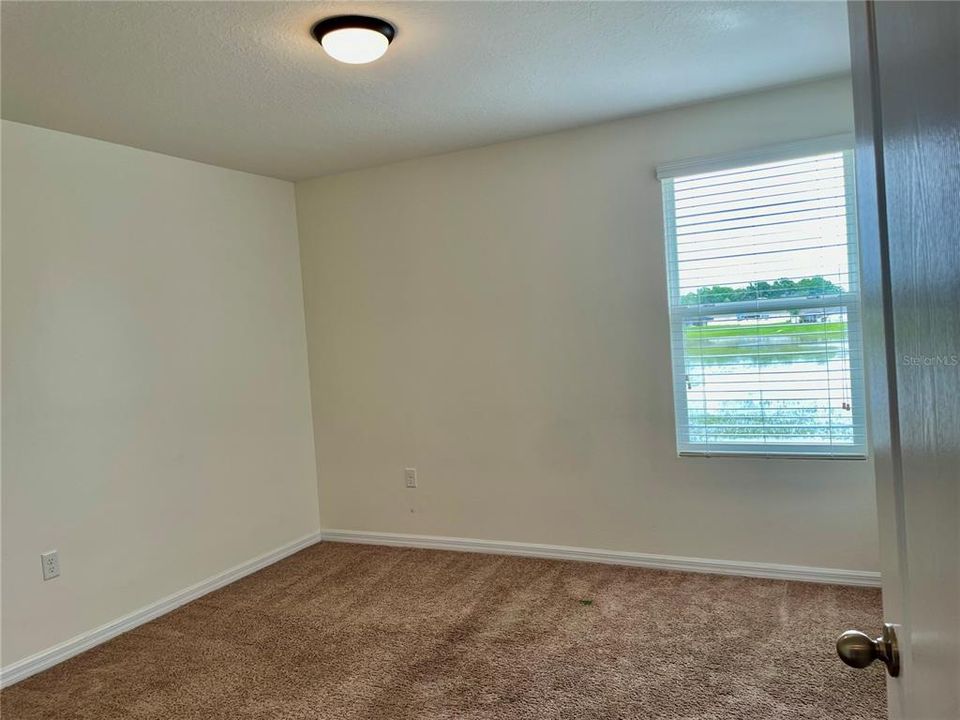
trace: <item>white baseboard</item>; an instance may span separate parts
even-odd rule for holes
[[[191,586],[114,621],[0,669],[0,687],[6,687],[81,653],[138,626],[157,618],[189,602],[240,579],[320,541],[351,543],[434,549],[579,561],[692,572],[871,587],[880,586],[880,574],[875,572],[682,557],[574,547],[436,536],[342,530],[325,530],[306,536]]]
[[[731,561],[539,544],[482,540],[462,538],[331,529],[322,531],[323,541],[434,549],[590,562],[669,570],[857,586],[880,587],[880,574],[875,572],[739,561]]]
[[[116,620],[0,669],[0,687],[6,687],[107,641],[125,632],[159,617],[185,604],[272,564],[321,540],[321,532],[315,532],[241,564],[166,597]]]

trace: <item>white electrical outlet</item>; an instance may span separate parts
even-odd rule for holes
[[[50,580],[59,577],[60,573],[60,566],[58,553],[57,549],[41,554],[43,578],[44,581]]]
[[[407,488],[417,488],[417,472],[416,468],[405,468],[405,479]]]

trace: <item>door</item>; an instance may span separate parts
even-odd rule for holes
[[[890,717],[895,720],[957,720],[960,716],[960,398],[960,2],[855,2],[849,3],[857,147],[858,197],[865,307],[865,341],[872,439],[876,459],[885,620],[895,626],[900,652],[901,675],[888,681]]]

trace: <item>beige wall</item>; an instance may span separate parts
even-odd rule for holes
[[[3,247],[2,665],[8,665],[316,530],[323,527],[545,543],[694,557],[868,570],[878,567],[872,466],[863,462],[676,458],[674,438],[659,187],[652,174],[656,163],[849,130],[852,124],[848,83],[835,80],[297,184],[297,197],[316,437],[315,469],[293,190],[291,184],[8,122],[2,123]],[[63,577],[41,582],[39,553],[59,549]],[[403,488],[406,466],[419,468],[420,489]]]
[[[677,457],[675,452],[660,194],[653,167],[661,162],[852,130],[849,81],[833,80],[530,139],[308,181],[296,185],[323,525],[327,528],[429,534],[872,571],[878,564],[872,465],[868,462]],[[419,468],[420,489],[404,489],[405,466]]]
[[[27,126],[2,122],[2,310],[3,370],[2,663],[6,665],[109,621],[318,529],[318,516],[293,189],[291,184]],[[54,547],[61,553],[62,577],[42,583],[39,554]]]

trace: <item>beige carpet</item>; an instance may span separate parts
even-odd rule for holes
[[[750,719],[874,720],[886,716],[882,670],[850,671],[834,656],[833,641],[846,628],[877,630],[881,621],[879,590],[655,571],[589,564],[325,543],[309,549],[2,692],[2,719],[141,718],[185,719],[302,718],[338,720],[445,719]]]

